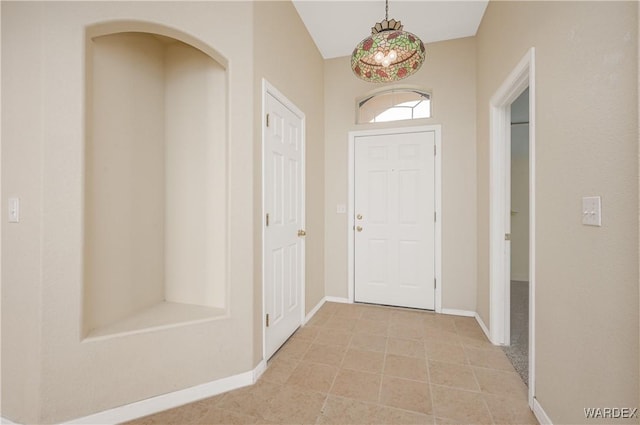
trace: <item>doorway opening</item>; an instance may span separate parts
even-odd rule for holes
[[[511,346],[512,270],[512,190],[512,122],[521,122],[512,120],[512,105],[528,89],[528,140],[527,181],[524,188],[518,188],[528,194],[528,216],[524,221],[520,215],[517,220],[528,222],[528,242],[519,240],[515,247],[518,258],[525,256],[527,268],[519,278],[528,278],[528,301],[523,301],[528,307],[528,312],[518,309],[518,315],[528,316],[527,330],[528,350],[527,350],[529,401],[530,408],[534,409],[535,404],[535,239],[535,99],[535,49],[531,48],[519,62],[490,100],[490,282],[490,339],[496,345]],[[528,247],[528,253],[521,253],[523,244]],[[514,267],[522,269],[515,259]],[[517,292],[522,292],[522,288],[518,286]],[[522,213],[514,209],[516,215]]]
[[[505,353],[524,382],[528,384],[528,359],[529,335],[528,329],[529,297],[529,90],[528,88],[510,105],[510,125],[511,129],[510,154],[510,176],[509,180],[510,190],[510,215],[509,219],[510,235],[510,296],[508,300],[510,317],[510,345],[502,347]]]

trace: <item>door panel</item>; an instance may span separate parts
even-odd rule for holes
[[[303,183],[303,161],[302,120],[271,95],[266,94],[266,112],[269,116],[269,123],[265,130],[265,171],[265,212],[268,216],[268,224],[265,216],[264,248],[265,312],[269,318],[265,333],[267,359],[289,338],[302,323],[302,301],[303,239],[297,236],[298,229],[303,229]]]
[[[435,309],[434,279],[435,275],[435,165],[434,154],[435,136],[433,131],[412,133],[359,136],[355,139],[355,275],[355,301],[428,309]]]

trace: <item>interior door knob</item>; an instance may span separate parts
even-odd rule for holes
[[[360,214],[358,214],[356,218],[359,220],[362,220],[363,216]]]
[[[298,237],[302,237],[306,236],[306,231],[301,229],[299,231],[298,229],[297,235]]]
[[[361,226],[357,226],[356,229],[357,232],[362,232],[363,228]]]

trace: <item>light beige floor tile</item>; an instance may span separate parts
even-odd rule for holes
[[[432,414],[432,405],[429,385],[426,383],[389,376],[384,375],[380,396],[380,404],[401,409],[408,410],[425,414]]]
[[[484,397],[488,407],[493,417],[493,420],[496,425],[519,424],[534,425],[538,425],[538,422],[535,416],[531,410],[526,399],[516,400],[510,398],[485,394]]]
[[[430,339],[425,341],[425,347],[426,355],[429,360],[441,361],[460,364],[467,364],[468,362],[463,346],[460,344],[446,344]]]
[[[286,382],[286,385],[301,388],[306,390],[327,393],[331,386],[338,371],[338,367],[322,364],[302,361],[293,372],[290,377]]]
[[[438,329],[450,332],[456,332],[455,316],[438,315],[433,318],[433,320],[430,324],[430,326]]]
[[[322,414],[317,422],[320,424],[370,424],[374,422],[377,409],[377,404],[366,403],[340,397],[333,396],[329,396],[322,410]]]
[[[387,337],[365,334],[354,334],[351,341],[349,348],[353,349],[357,349],[369,351],[384,352],[386,351]]]
[[[425,327],[423,330],[422,336],[424,340],[435,340],[441,343],[454,344],[459,344],[459,335],[454,331],[450,331],[436,327]]]
[[[481,367],[506,371],[515,372],[513,366],[502,350],[493,350],[477,349],[469,347],[465,349],[466,355],[471,365]]]
[[[435,420],[435,424],[438,425],[490,425],[486,423],[474,423],[467,420],[457,420],[446,418],[440,418],[436,417]],[[517,424],[513,424],[511,425],[515,425]]]
[[[251,416],[216,408],[212,408],[201,418],[195,424],[220,425],[253,424],[257,422],[257,418]]]
[[[382,373],[384,362],[384,353],[380,352],[369,351],[353,349],[349,349],[345,354],[341,367],[345,369],[349,369],[372,373]]]
[[[215,407],[228,411],[243,415],[249,415],[257,418],[261,418],[262,412],[266,411],[269,401],[281,390],[282,385],[261,380],[253,386],[247,387],[227,393]]]
[[[263,380],[278,383],[284,383],[299,364],[299,360],[293,358],[279,357],[268,362],[267,368],[260,379]]]
[[[436,418],[446,418],[463,423],[482,424],[492,424],[492,419],[481,393],[473,392],[434,385],[432,385],[433,408]]]
[[[522,381],[519,375],[514,372],[506,372],[483,368],[474,367],[473,370],[482,391],[486,393],[510,397],[526,398],[528,391],[526,386]]]
[[[401,424],[428,425],[434,425],[434,418],[430,415],[393,408],[385,406],[380,406],[376,412],[375,419],[372,423],[375,424],[386,424],[390,425]]]
[[[391,310],[387,308],[381,307],[374,308],[370,308],[363,311],[361,319],[368,320],[390,321],[391,314]]]
[[[500,350],[500,347],[496,346],[489,342],[489,341],[483,334],[483,338],[471,338],[464,336],[459,335],[458,338],[459,342],[465,347],[475,348],[482,349],[487,349]]]
[[[332,315],[340,308],[341,304],[337,303],[329,302],[325,302],[316,314],[328,314]]]
[[[182,411],[180,422],[183,424],[189,424],[196,423],[207,414],[209,410],[218,406],[226,395],[225,393],[217,396],[202,400],[177,408]]]
[[[348,319],[334,315],[321,325],[326,328],[335,329],[345,331],[352,332],[355,326],[355,320],[351,319]]]
[[[307,361],[319,363],[336,366],[340,366],[346,350],[346,348],[341,346],[333,345],[318,344],[314,343],[309,348],[304,357],[304,360]]]
[[[362,319],[357,321],[354,328],[354,332],[375,335],[386,336],[388,335],[389,325],[388,321],[370,320],[366,320]]]
[[[324,328],[319,330],[314,341],[316,343],[330,345],[348,346],[352,337],[352,333],[347,331],[334,329],[328,329]]]
[[[476,328],[480,329],[480,327],[477,321],[474,317],[466,317],[454,316],[454,319],[455,325],[457,329],[470,328]]]
[[[429,375],[431,384],[448,386],[466,390],[479,391],[479,389],[473,370],[470,366],[459,364],[434,361],[429,361]]]
[[[304,325],[307,326],[320,327],[324,327],[328,321],[334,315],[330,314],[323,314],[321,315],[317,313]]]
[[[274,356],[274,360],[282,358],[302,359],[311,345],[311,341],[307,340],[299,339],[291,339],[283,346],[278,350]]]
[[[333,316],[346,319],[355,320],[360,319],[363,313],[363,309],[359,305],[351,304],[344,304],[337,307]]]
[[[486,341],[486,337],[483,331],[478,327],[474,328],[462,328],[457,329],[457,334],[464,337]]]
[[[389,335],[397,338],[419,340],[423,340],[424,327],[420,324],[413,324],[391,321],[389,328]]]
[[[346,369],[341,369],[338,374],[330,391],[331,394],[361,401],[374,403],[378,401],[381,379],[381,375]]]
[[[410,357],[425,358],[425,348],[423,342],[418,340],[402,339],[401,338],[389,337],[387,344],[387,353],[408,356]]]
[[[294,338],[313,341],[316,337],[318,333],[322,328],[314,326],[303,326],[296,331],[293,336]]]
[[[326,398],[325,394],[314,392],[304,391],[297,388],[285,385],[271,401],[267,409],[263,415],[265,419],[275,422],[292,424],[295,423],[306,423],[310,424],[315,422],[320,412]]]
[[[426,382],[428,379],[428,374],[426,360],[423,358],[410,357],[393,354],[387,354],[385,359],[384,374],[402,378]]]

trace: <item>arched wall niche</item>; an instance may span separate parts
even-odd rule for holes
[[[206,43],[178,30],[153,23],[134,21],[117,21],[93,25],[86,28],[86,125],[84,187],[84,233],[82,338],[103,338],[228,316],[228,155],[228,76],[226,59]]]

